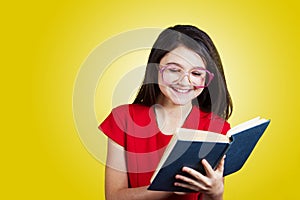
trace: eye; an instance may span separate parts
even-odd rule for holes
[[[204,70],[194,70],[190,73],[194,76],[201,77],[204,77],[206,73]]]
[[[171,72],[177,73],[175,72],[181,72],[181,70],[177,68],[178,69],[174,68],[171,68],[167,69]]]
[[[168,71],[174,73],[178,73],[182,72],[182,69],[179,67],[175,65],[169,65],[167,69]]]

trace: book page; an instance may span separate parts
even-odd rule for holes
[[[176,134],[178,135],[178,139],[180,140],[189,141],[198,141],[215,142],[229,143],[229,138],[226,136],[218,133],[206,131],[201,130],[197,130],[182,128],[178,128]]]
[[[151,178],[150,182],[152,182],[154,178],[157,174],[160,168],[162,167],[166,160],[168,156],[174,147],[176,143],[177,139],[178,141],[178,136],[175,134],[174,134],[171,139],[167,147],[164,152],[160,161],[158,164],[158,165],[154,173]]]
[[[247,129],[254,127],[263,123],[267,121],[266,119],[258,117],[252,119],[235,126],[228,131],[226,135],[229,137],[232,135],[233,135]]]

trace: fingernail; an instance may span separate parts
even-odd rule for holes
[[[189,171],[189,168],[185,167],[184,168],[183,166],[182,171],[187,172]]]

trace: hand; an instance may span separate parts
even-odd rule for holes
[[[177,186],[190,189],[199,192],[203,193],[205,195],[205,199],[222,199],[223,194],[224,190],[224,181],[223,176],[224,166],[224,162],[225,156],[224,156],[219,164],[216,169],[217,170],[213,170],[209,163],[204,159],[201,161],[203,165],[206,172],[206,176],[191,168],[187,167],[183,167],[182,171],[187,173],[191,175],[194,179],[192,179],[188,177],[180,175],[176,175],[175,179],[177,179],[182,181],[186,183],[176,182],[175,181],[174,185]]]

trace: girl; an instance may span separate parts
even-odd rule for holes
[[[206,171],[206,176],[188,167],[181,168],[189,176],[176,175],[177,181],[173,184],[178,187],[188,188],[195,191],[195,193],[179,193],[151,191],[147,190],[152,175],[156,168],[159,161],[175,130],[180,127],[213,131],[225,135],[231,126],[225,121],[230,117],[232,110],[232,103],[227,87],[220,57],[212,41],[208,35],[194,26],[184,25],[179,25],[165,29],[159,36],[154,44],[150,54],[143,83],[139,90],[136,98],[132,104],[115,107],[110,114],[99,127],[108,137],[108,150],[105,177],[105,195],[108,200],[115,199],[119,200],[174,199],[192,200],[201,199],[219,200],[223,198],[224,186],[223,177],[224,157],[216,169],[212,168],[205,159],[201,161]]]

